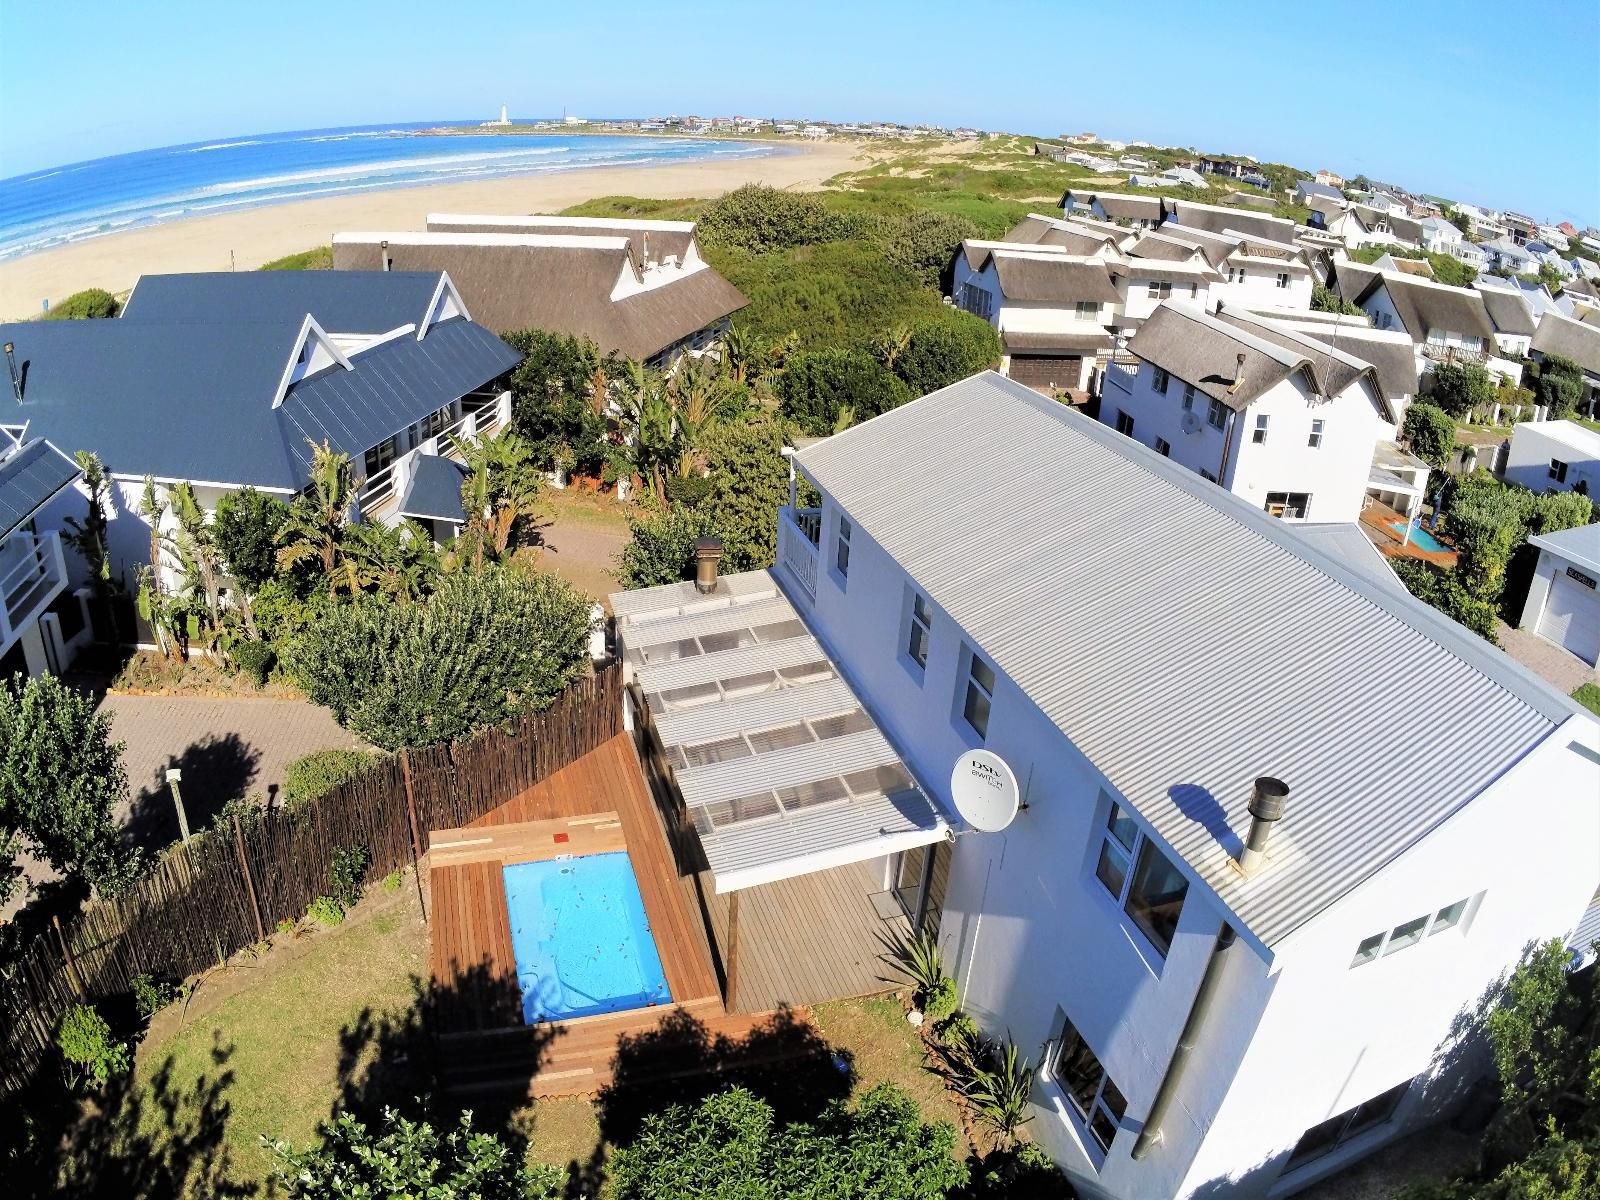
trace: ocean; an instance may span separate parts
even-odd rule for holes
[[[471,129],[471,124],[434,122],[425,124],[357,127],[256,135],[141,151],[0,179],[0,260],[131,228],[196,216],[300,199],[394,187],[630,164],[658,164],[782,153],[769,145],[686,137],[645,137],[537,134],[436,133],[440,128]]]

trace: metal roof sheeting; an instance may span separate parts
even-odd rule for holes
[[[1283,524],[1161,456],[990,371],[908,404],[800,452],[799,464],[1064,734],[1259,939],[1274,944],[1449,818],[1576,710],[1573,704],[1487,644],[1409,597],[1353,571]],[[1287,780],[1294,790],[1266,869],[1246,882],[1216,830],[1245,834],[1251,781],[1264,773]],[[1405,697],[1408,727],[1425,735],[1396,734],[1394,698]]]
[[[399,502],[398,510],[403,516],[424,519],[434,519],[462,525],[466,518],[462,495],[462,487],[467,475],[466,469],[452,460],[439,455],[417,455],[404,495]]]

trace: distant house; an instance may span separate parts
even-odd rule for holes
[[[1087,216],[1136,228],[1156,228],[1166,219],[1166,210],[1161,197],[1150,197],[1111,192],[1071,189],[1064,193],[1061,203],[1064,217]]]
[[[1134,258],[1187,258],[1197,253],[1217,274],[1208,292],[1213,301],[1256,307],[1306,309],[1310,307],[1314,281],[1310,255],[1299,246],[1244,232],[1225,220],[1218,220],[1219,230],[1170,222],[1133,245],[1128,252]],[[1250,221],[1252,215],[1227,209],[1219,211]]]
[[[1572,491],[1593,497],[1600,497],[1600,433],[1571,420],[1536,421],[1515,424],[1503,472],[1504,479],[1538,493]]]
[[[1494,341],[1501,354],[1509,358],[1522,358],[1528,355],[1537,326],[1532,313],[1521,292],[1491,287],[1478,289],[1494,329]]]
[[[1315,175],[1314,180],[1318,184],[1337,189],[1343,188],[1345,184],[1344,178],[1332,172],[1325,170],[1318,170]]]
[[[359,481],[356,516],[389,524],[415,516],[441,540],[464,521],[457,478],[453,512],[419,511],[410,505],[415,484],[432,498],[436,474],[452,470],[450,434],[470,438],[506,427],[511,417],[506,378],[521,356],[475,320],[444,272],[329,271],[157,275],[140,277],[119,319],[25,323],[0,327],[20,366],[15,420],[56,446],[97,453],[110,475],[108,546],[112,577],[132,587],[136,569],[148,563],[151,531],[138,509],[146,475],[166,494],[178,482],[193,481],[200,506],[211,512],[224,494],[247,486],[290,500],[309,484],[313,447],[324,444],[348,456]],[[175,559],[163,559],[163,581],[174,585],[182,578]]]
[[[1541,263],[1537,255],[1507,235],[1479,245],[1487,258],[1490,269],[1505,272],[1512,275],[1537,274]]]
[[[1349,250],[1353,250],[1368,246],[1398,245],[1415,248],[1422,245],[1424,233],[1420,222],[1371,205],[1346,203],[1338,206],[1320,204],[1315,206],[1323,215],[1322,224],[1329,232],[1341,237]]]
[[[1518,626],[1569,651],[1592,667],[1600,663],[1600,524],[1590,524],[1553,533],[1537,535],[1528,540],[1540,552]]]
[[[1476,244],[1466,239],[1455,224],[1441,217],[1429,216],[1418,222],[1421,232],[1421,247],[1431,253],[1446,254],[1476,269],[1483,270],[1487,265],[1488,257]]]
[[[600,348],[661,368],[681,353],[703,351],[726,329],[730,316],[747,302],[701,255],[692,222],[541,216],[428,214],[426,232],[353,232],[334,235],[335,269],[447,270],[480,320],[496,332],[535,329],[592,339]]]
[[[1202,157],[1198,159],[1196,166],[1200,173],[1228,178],[1238,178],[1247,168],[1240,162],[1232,158]]]
[[[1262,239],[1292,245],[1296,226],[1293,221],[1246,210],[1179,199],[1168,201],[1169,222],[1180,225],[1218,233],[1232,231]]]
[[[1395,421],[1371,365],[1280,325],[1257,318],[1208,314],[1190,304],[1164,303],[1147,319],[1127,347],[1139,365],[1131,369],[1116,365],[1107,369],[1099,419],[1276,517],[1323,522],[1357,522],[1371,473],[1374,446]]]
[[[1237,176],[1240,182],[1265,190],[1270,190],[1273,184],[1267,177],[1256,171],[1250,171]]]
[[[1302,179],[1296,182],[1294,199],[1296,204],[1308,205],[1313,198],[1339,202],[1344,200],[1343,192],[1333,185],[1315,180]]]
[[[1157,177],[1161,182],[1160,186],[1181,186],[1206,187],[1206,181],[1201,174],[1189,168],[1180,166],[1173,166],[1159,173]]]
[[[1586,391],[1580,402],[1581,409],[1591,415],[1600,410],[1600,324],[1572,318],[1555,310],[1544,313],[1540,318],[1528,352],[1535,361],[1542,362],[1549,356],[1559,356],[1577,363],[1584,375]]]
[[[1347,261],[1336,266],[1336,282],[1341,295],[1366,311],[1377,329],[1402,329],[1411,337],[1418,359],[1419,371],[1439,361],[1488,363],[1494,349],[1494,329],[1481,294],[1475,290],[1452,287],[1398,273],[1372,270]]]
[[[73,487],[83,474],[74,461],[45,439],[28,436],[22,426],[0,428],[0,685],[19,675],[61,674],[92,634],[85,586],[69,592],[70,585],[86,583],[84,564],[63,554],[61,532],[67,517],[82,519],[85,503]]]

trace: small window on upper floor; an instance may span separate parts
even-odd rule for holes
[[[1170,457],[1170,443],[1163,438],[1157,437],[1155,441],[1155,447],[1156,452],[1164,457]]]
[[[1465,923],[1476,897],[1467,897],[1429,913],[1408,920],[1390,930],[1369,936],[1360,942],[1351,962],[1351,967],[1359,967],[1416,945],[1427,939],[1452,929],[1460,928],[1465,932]]]
[[[921,594],[913,591],[907,634],[905,645],[907,657],[920,668],[926,668],[931,632],[931,605]]]
[[[1193,384],[1185,383],[1182,398],[1182,407],[1185,411],[1189,411],[1193,409],[1194,401],[1196,392]]]
[[[1075,305],[1075,314],[1078,319],[1094,320],[1098,318],[1100,311],[1100,305],[1093,301],[1078,301]]]
[[[980,739],[986,739],[992,707],[996,679],[994,670],[974,651],[969,649],[967,655],[969,665],[963,701],[963,717]]]
[[[1257,414],[1252,433],[1252,444],[1264,444],[1267,439],[1269,420],[1268,414]]]
[[[835,569],[842,580],[848,578],[850,550],[850,543],[852,528],[850,520],[841,515],[836,540]]]
[[[1326,422],[1322,419],[1312,419],[1311,428],[1307,443],[1310,448],[1318,448],[1322,445]]]
[[[1115,427],[1118,432],[1126,436],[1132,436],[1134,429],[1134,418],[1120,409],[1116,412]]]
[[[1214,398],[1209,401],[1207,420],[1210,425],[1218,429],[1224,428],[1226,422],[1227,407],[1220,401]]]
[[[1558,482],[1564,482],[1568,472],[1568,462],[1551,458],[1547,474],[1549,479]]]
[[[1095,872],[1097,878],[1144,934],[1162,957],[1166,955],[1177,927],[1187,889],[1187,881],[1151,838],[1141,831],[1128,812],[1112,802],[1101,836],[1102,840]]]
[[[1169,372],[1157,366],[1154,370],[1152,385],[1154,391],[1164,395],[1168,389],[1170,378]]]
[[[1276,286],[1281,289],[1288,289],[1290,281],[1290,275],[1286,272],[1279,272],[1276,277]]]

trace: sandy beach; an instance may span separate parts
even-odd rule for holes
[[[427,212],[550,213],[601,195],[624,194],[650,198],[711,197],[751,181],[792,189],[815,188],[830,177],[864,164],[869,152],[859,143],[831,142],[812,144],[785,142],[780,153],[765,157],[663,166],[624,166],[375,191],[363,194],[293,202],[129,230],[0,263],[0,314],[9,320],[37,316],[46,298],[54,302],[89,286],[124,294],[142,273],[252,269],[277,257],[329,243],[335,231],[422,229]]]

